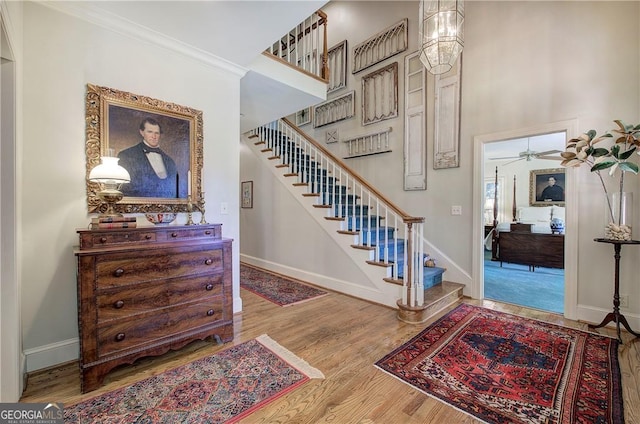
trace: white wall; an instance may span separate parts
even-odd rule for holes
[[[20,208],[19,173],[22,165],[15,159],[20,156],[21,146],[20,140],[21,134],[20,124],[22,117],[20,100],[22,80],[20,72],[22,64],[22,3],[0,1],[0,35],[2,63],[0,65],[0,188],[0,361],[3,365],[0,375],[0,402],[18,402],[24,384],[21,371],[24,360],[21,347],[21,323],[19,319],[21,306],[20,283],[18,264],[18,250],[20,231],[19,212]]]
[[[223,223],[223,236],[238,240],[239,120],[239,75],[197,62],[180,54],[115,33],[37,4],[24,3],[24,167],[22,175],[23,214],[21,261],[23,304],[23,346],[28,357],[28,371],[78,358],[75,258],[71,248],[79,242],[75,230],[88,225],[85,179],[85,96],[87,83],[109,87],[203,110],[204,154],[203,189],[205,193],[207,222]],[[238,296],[238,243],[234,243],[234,293]],[[220,202],[227,202],[229,214],[220,216]]]
[[[460,168],[433,170],[433,107],[429,111],[427,126],[427,191],[404,192],[402,183],[403,97],[404,56],[417,49],[417,2],[331,2],[324,8],[329,18],[329,47],[347,38],[349,47],[348,62],[354,46],[405,17],[409,18],[409,50],[373,66],[370,71],[398,60],[400,113],[397,118],[362,127],[360,78],[369,70],[352,75],[349,68],[347,88],[331,94],[329,99],[350,90],[356,89],[356,118],[313,130],[311,124],[301,127],[317,140],[322,141],[327,130],[338,127],[340,138],[369,132],[381,127],[392,126],[392,153],[349,160],[348,164],[404,210],[413,215],[426,217],[426,237],[462,268],[472,274],[473,230],[473,137],[482,135],[576,119],[582,132],[592,128],[601,133],[614,127],[613,119],[622,119],[631,123],[640,123],[640,30],[637,24],[640,14],[640,2],[502,2],[469,1],[465,6],[465,41],[462,77]],[[579,189],[578,318],[599,322],[612,305],[613,261],[611,246],[593,242],[593,238],[600,236],[604,220],[601,191],[596,177],[582,168],[577,178]],[[621,291],[630,295],[629,315],[640,320],[640,287],[636,283],[640,262],[640,249],[630,246],[622,250]],[[306,240],[285,239],[282,243],[270,243],[262,252],[264,257],[273,259],[273,251],[284,257],[307,247]],[[298,211],[280,208],[273,212],[285,222],[293,219]],[[268,178],[259,183],[266,194],[277,191],[277,182]],[[314,266],[313,255],[296,260],[296,267],[307,270]],[[258,239],[243,233],[243,249],[257,246]],[[640,195],[635,195],[635,227],[640,227]],[[326,145],[340,156],[344,156],[344,144]],[[462,205],[462,216],[451,216],[451,205]],[[640,177],[628,182],[628,187],[638,193]],[[247,171],[243,154],[241,168],[243,177]],[[340,270],[337,266],[325,272],[339,274]],[[243,229],[250,216],[243,213]],[[433,77],[428,77],[428,85],[433,86]]]

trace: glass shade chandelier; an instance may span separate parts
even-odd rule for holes
[[[420,0],[419,13],[419,30],[420,60],[429,72],[436,75],[448,72],[462,51],[464,43],[463,23],[464,19],[464,0]]]

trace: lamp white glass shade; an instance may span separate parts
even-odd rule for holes
[[[452,69],[453,65],[462,51],[464,44],[463,22],[464,18],[464,0],[421,0],[419,10],[419,32],[420,54],[419,58],[429,72],[435,75],[445,73]]]
[[[114,185],[130,182],[130,176],[127,170],[118,164],[119,158],[115,157],[101,157],[101,163],[95,167],[90,171],[89,178],[90,181],[106,184],[116,184]]]

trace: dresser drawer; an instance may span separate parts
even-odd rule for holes
[[[157,250],[148,252],[143,256],[134,256],[122,253],[107,254],[97,258],[95,263],[96,285],[98,290],[160,280],[189,276],[196,276],[223,270],[223,249],[206,246],[197,246],[186,249],[182,249],[178,251],[170,251]]]
[[[104,290],[105,294],[97,295],[98,322],[124,318],[135,315],[148,312],[169,306],[201,300],[213,296],[219,296],[223,294],[223,273],[218,274],[175,279],[168,282],[155,282],[139,284],[120,290]]]
[[[79,244],[80,249],[95,249],[124,246],[129,245],[143,245],[158,242],[175,242],[205,240],[218,240],[222,238],[222,231],[221,224],[208,224],[206,225],[178,226],[166,226],[144,227],[121,229],[107,229],[89,230],[81,229],[77,230],[79,237]]]
[[[101,357],[121,351],[142,347],[146,344],[155,343],[165,343],[167,339],[178,336],[182,333],[207,325],[213,325],[224,318],[223,307],[223,299],[220,295],[208,301],[176,306],[160,310],[155,313],[148,314],[142,319],[136,317],[104,323],[98,327],[97,340],[98,356]]]
[[[87,247],[106,246],[111,246],[136,243],[151,243],[156,241],[157,237],[157,233],[152,231],[137,231],[125,230],[121,231],[113,230],[108,230],[110,231],[93,232],[82,235],[80,241],[83,248]]]
[[[178,227],[176,228],[166,227],[166,231],[158,233],[158,237],[160,240],[164,239],[168,241],[175,241],[189,239],[221,239],[221,229],[219,225],[218,226],[202,227],[198,226]]]

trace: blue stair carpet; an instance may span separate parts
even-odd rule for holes
[[[271,138],[267,143],[274,153],[282,157],[284,163],[292,164],[292,172],[303,172],[303,181],[311,183],[311,191],[315,193],[321,193],[321,204],[326,205],[334,205],[333,210],[334,216],[346,217],[347,227],[350,231],[360,231],[361,244],[372,245],[378,249],[380,260],[384,260],[385,254],[399,269],[399,278],[402,278],[403,267],[404,239],[392,240],[396,229],[388,227],[380,226],[382,218],[377,216],[369,215],[369,206],[360,204],[358,195],[347,194],[347,186],[336,185],[336,178],[328,176],[327,169],[322,168],[283,134],[278,131],[270,130]],[[444,269],[437,267],[424,267],[424,289],[429,288],[441,282]]]

